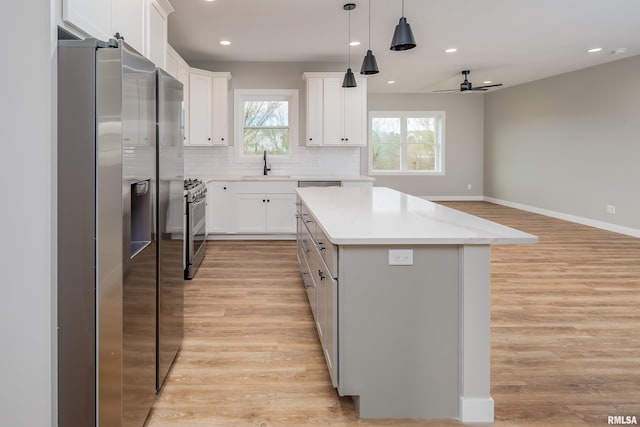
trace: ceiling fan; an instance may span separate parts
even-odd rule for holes
[[[493,84],[473,87],[472,83],[468,81],[468,75],[470,74],[470,70],[464,70],[461,72],[464,77],[464,81],[460,85],[460,89],[436,90],[432,92],[457,92],[480,91],[485,91],[489,88],[495,87],[502,86],[502,84]]]

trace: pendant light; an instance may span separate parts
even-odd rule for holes
[[[347,70],[345,74],[342,86],[344,88],[349,88],[358,87],[356,82],[355,77],[350,67],[350,43],[349,46],[349,65]],[[343,9],[349,12],[349,38],[348,42],[351,43],[350,30],[350,14],[351,10],[355,9],[356,5],[353,3],[348,3],[343,6]]]
[[[411,49],[417,46],[416,45],[415,41],[410,25],[408,24],[404,15],[404,0],[402,0],[402,16],[399,21],[399,24],[395,28],[390,48],[393,51],[401,51]]]
[[[361,69],[360,74],[367,75],[375,74],[379,73],[379,71],[376,59],[371,50],[370,44],[371,36],[371,0],[369,0],[369,15],[368,28],[369,32],[368,41],[369,47],[367,52],[364,58]]]

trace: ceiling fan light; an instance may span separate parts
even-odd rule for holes
[[[410,25],[406,22],[406,17],[400,17],[399,24],[395,28],[390,48],[393,51],[399,51],[408,50],[416,47],[415,39],[412,32]]]
[[[345,74],[344,79],[342,85],[343,88],[350,88],[357,87],[357,85],[355,77],[351,69],[352,68],[348,68]]]
[[[371,50],[369,49],[363,60],[362,66],[361,67],[360,74],[367,75],[375,74],[379,73],[379,71],[376,59]]]

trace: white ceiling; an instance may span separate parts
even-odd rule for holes
[[[487,79],[506,87],[640,54],[640,0],[405,0],[405,14],[416,38],[417,48],[401,52],[391,52],[389,47],[394,29],[401,15],[402,0],[371,0],[371,46],[381,72],[368,78],[369,92],[425,93],[433,90],[457,88],[462,80],[460,70],[471,69],[470,81],[477,86]],[[344,0],[216,0],[210,3],[203,0],[170,0],[176,11],[169,16],[169,43],[188,61],[213,61],[339,62],[346,69],[348,58],[348,26],[349,12],[343,11]],[[368,0],[356,0],[356,9],[351,12],[351,39],[360,41],[362,45],[351,48],[351,66],[357,74],[367,49],[368,31]],[[584,51],[593,47],[602,47],[602,52],[590,55]],[[219,41],[225,39],[232,41],[231,46],[220,46]],[[456,53],[448,54],[443,51],[451,46],[458,49]],[[617,48],[627,48],[624,54],[610,53]],[[396,80],[394,85],[387,84],[387,80]]]

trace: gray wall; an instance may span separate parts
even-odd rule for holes
[[[0,426],[26,426],[41,427],[54,425],[55,411],[55,312],[55,249],[54,178],[53,164],[55,145],[55,33],[52,25],[53,1],[25,2],[3,2],[4,23],[0,29],[0,38],[13,41],[5,44],[3,51],[3,65],[0,69],[0,78],[3,82],[3,101],[0,105],[0,139],[3,151],[0,161],[0,197],[3,202],[0,212],[0,222],[3,226],[0,250],[0,285],[2,289],[0,300],[0,407]],[[28,191],[16,191],[15,184],[20,177],[27,179]]]
[[[368,93],[368,110],[384,111],[388,110],[409,111],[422,111],[441,110],[446,111],[445,148],[445,176],[376,176],[376,185],[389,187],[419,196],[481,197],[483,189],[482,179],[483,155],[483,95],[479,94],[462,95],[458,94],[423,94],[419,95],[403,94],[374,94]],[[231,72],[230,89],[299,89],[299,98],[300,142],[306,134],[306,98],[305,83],[302,79],[302,73],[310,71],[345,71],[346,63],[302,63],[294,62],[282,63],[260,62],[192,62],[188,65],[206,70]],[[361,173],[368,176],[368,148],[362,148],[361,153]],[[233,133],[233,114],[230,114],[229,128]],[[468,184],[472,184],[472,190],[467,190]]]
[[[483,193],[483,145],[484,95],[477,94],[368,94],[368,111],[446,111],[445,144],[445,176],[376,176],[376,186],[385,186],[418,196],[437,196],[455,198],[481,197]],[[368,174],[368,150],[362,149],[362,174]],[[469,183],[472,187],[471,191],[467,189]]]
[[[640,199],[637,195],[640,180],[640,55],[602,65],[498,91],[485,95],[485,135],[484,194],[489,197],[627,227],[640,228]],[[613,215],[606,213],[606,204],[615,204],[617,213]]]

